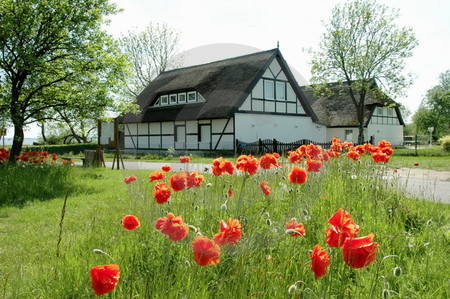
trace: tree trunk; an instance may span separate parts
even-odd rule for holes
[[[48,142],[47,138],[45,134],[45,123],[42,122],[40,125],[41,129],[41,135],[45,144],[49,143]]]
[[[23,125],[21,124],[15,124],[14,127],[14,134],[12,147],[10,151],[10,155],[9,162],[14,163],[16,162],[16,157],[20,155],[22,149],[24,138]]]

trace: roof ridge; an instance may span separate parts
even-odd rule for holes
[[[215,64],[227,61],[235,60],[240,59],[251,56],[254,56],[260,54],[278,51],[278,47],[273,49],[256,52],[244,55],[232,57],[220,60],[218,60],[206,63],[195,65],[185,67],[177,68],[170,70],[161,72],[158,76],[177,71],[190,69],[193,68]]]

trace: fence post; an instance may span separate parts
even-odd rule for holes
[[[419,135],[415,134],[415,154],[417,157],[418,153],[418,136]]]
[[[278,153],[278,143],[276,139],[273,139],[273,149],[275,153]]]
[[[262,141],[260,138],[258,141],[258,154],[262,153]]]

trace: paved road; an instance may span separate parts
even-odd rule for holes
[[[450,204],[450,172],[441,172],[419,169],[401,169],[398,171],[399,181],[399,188],[413,195],[429,200],[442,202]],[[174,171],[186,170],[203,172],[212,166],[208,164],[188,163],[190,164],[174,163],[144,162],[135,161],[124,161],[125,169],[138,169],[159,170],[163,165],[170,164],[170,165]],[[112,162],[106,162],[106,167],[112,167]]]

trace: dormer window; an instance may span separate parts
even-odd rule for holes
[[[191,103],[204,102],[206,101],[204,97],[199,93],[195,91],[188,91],[190,92],[175,93],[162,95],[157,99],[153,105],[153,106],[158,107],[156,106],[174,105],[187,104]]]
[[[187,93],[188,97],[188,102],[195,102],[197,100],[196,97],[196,92],[189,92]]]

